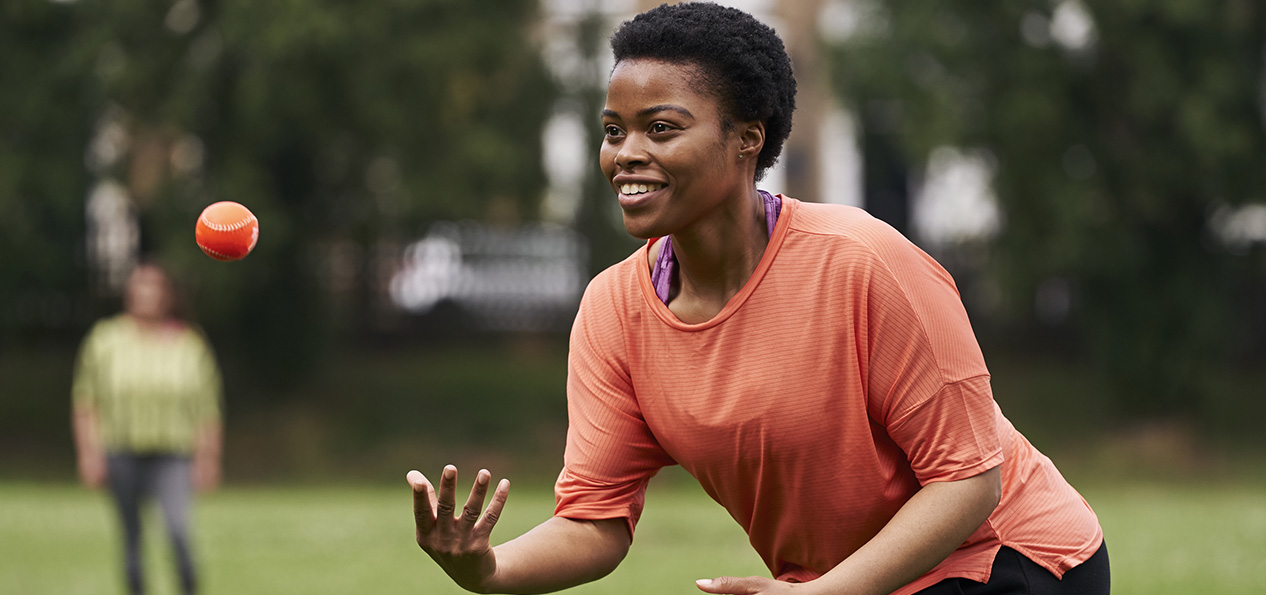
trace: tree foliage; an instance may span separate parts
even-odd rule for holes
[[[17,0],[0,7],[0,157],[0,213],[10,214],[0,231],[6,252],[28,255],[31,261],[0,273],[0,282],[28,287],[35,294],[83,295],[86,275],[82,244],[84,199],[96,177],[121,180],[140,212],[143,245],[197,287],[199,317],[228,341],[240,343],[273,367],[299,370],[330,325],[329,283],[352,283],[356,297],[347,309],[352,328],[362,327],[382,273],[381,258],[434,219],[483,218],[491,211],[533,217],[543,186],[540,131],[556,92],[532,41],[535,1],[501,0],[492,3],[428,0],[352,3],[329,0],[242,2],[179,0],[76,1]],[[220,199],[245,203],[262,221],[257,253],[228,267],[206,260],[192,244],[192,223],[203,206]],[[126,151],[120,159],[86,169],[84,155],[94,135],[108,121],[126,129]],[[10,330],[39,327],[38,321],[11,316],[4,324]]]
[[[893,2],[870,6],[869,26],[833,49],[836,86],[857,106],[884,106],[914,163],[922,161],[935,146],[950,145],[987,151],[996,162],[994,185],[1006,223],[989,250],[988,272],[1002,291],[1000,315],[1011,327],[1038,327],[1034,298],[1053,279],[1069,290],[1072,311],[1065,322],[1086,354],[1118,378],[1123,411],[1161,415],[1198,412],[1217,364],[1252,349],[1254,321],[1260,326],[1266,259],[1262,244],[1229,244],[1215,233],[1220,220],[1240,206],[1266,201],[1266,5],[1248,0],[1084,3],[1032,1],[1001,3]]]
[[[52,324],[69,316],[71,295],[87,285],[77,271],[82,266],[83,202],[87,179],[82,157],[94,116],[83,109],[85,90],[80,75],[92,66],[92,52],[85,48],[63,48],[61,34],[73,26],[73,15],[49,2],[21,1],[0,4],[0,251],[4,256],[0,263],[0,338],[23,324]],[[36,288],[58,287],[63,293],[51,295]]]

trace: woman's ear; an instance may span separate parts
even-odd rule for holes
[[[765,126],[763,121],[755,121],[753,122],[742,123],[738,126],[740,131],[739,138],[739,153],[744,158],[755,160],[757,156],[762,150],[765,138]]]

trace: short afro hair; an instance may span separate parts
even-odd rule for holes
[[[720,101],[722,110],[738,121],[764,121],[766,138],[762,150],[757,158],[757,181],[776,162],[791,131],[795,103],[796,85],[790,60],[783,43],[774,30],[741,10],[703,2],[689,2],[675,5],[665,4],[638,15],[620,26],[610,39],[615,62],[632,59],[648,59],[695,65],[700,68],[703,79]]]

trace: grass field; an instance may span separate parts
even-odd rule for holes
[[[402,479],[399,486],[347,487],[232,487],[201,498],[196,509],[195,529],[206,594],[279,594],[412,593],[440,595],[460,593],[413,543],[409,495]],[[1266,592],[1266,487],[1240,483],[1223,485],[1179,485],[1141,484],[1093,487],[1082,490],[1099,514],[1109,541],[1114,575],[1114,594],[1258,594]],[[66,484],[0,483],[0,594],[53,593],[71,595],[123,593],[115,524],[106,496]],[[693,579],[726,574],[764,574],[764,568],[735,524],[695,486],[671,476],[652,489],[633,549],[621,567],[611,576],[569,592],[589,594],[694,593]],[[549,488],[516,487],[494,539],[506,540],[547,517],[553,509]],[[155,522],[150,522],[146,554],[154,594],[173,593],[175,583],[167,548]]]

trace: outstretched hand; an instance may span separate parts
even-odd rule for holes
[[[459,516],[454,516],[457,469],[451,465],[445,467],[442,473],[438,494],[428,479],[417,470],[410,471],[406,478],[412,489],[417,543],[459,586],[472,591],[484,591],[496,572],[495,554],[490,544],[490,535],[503,509],[508,495],[509,481],[504,479],[500,481],[486,510],[483,506],[491,476],[487,470],[479,470],[470,494]]]
[[[721,577],[709,580],[707,579],[696,581],[697,588],[707,593],[727,595],[781,595],[795,592],[797,585],[764,577],[753,576],[749,577]]]

